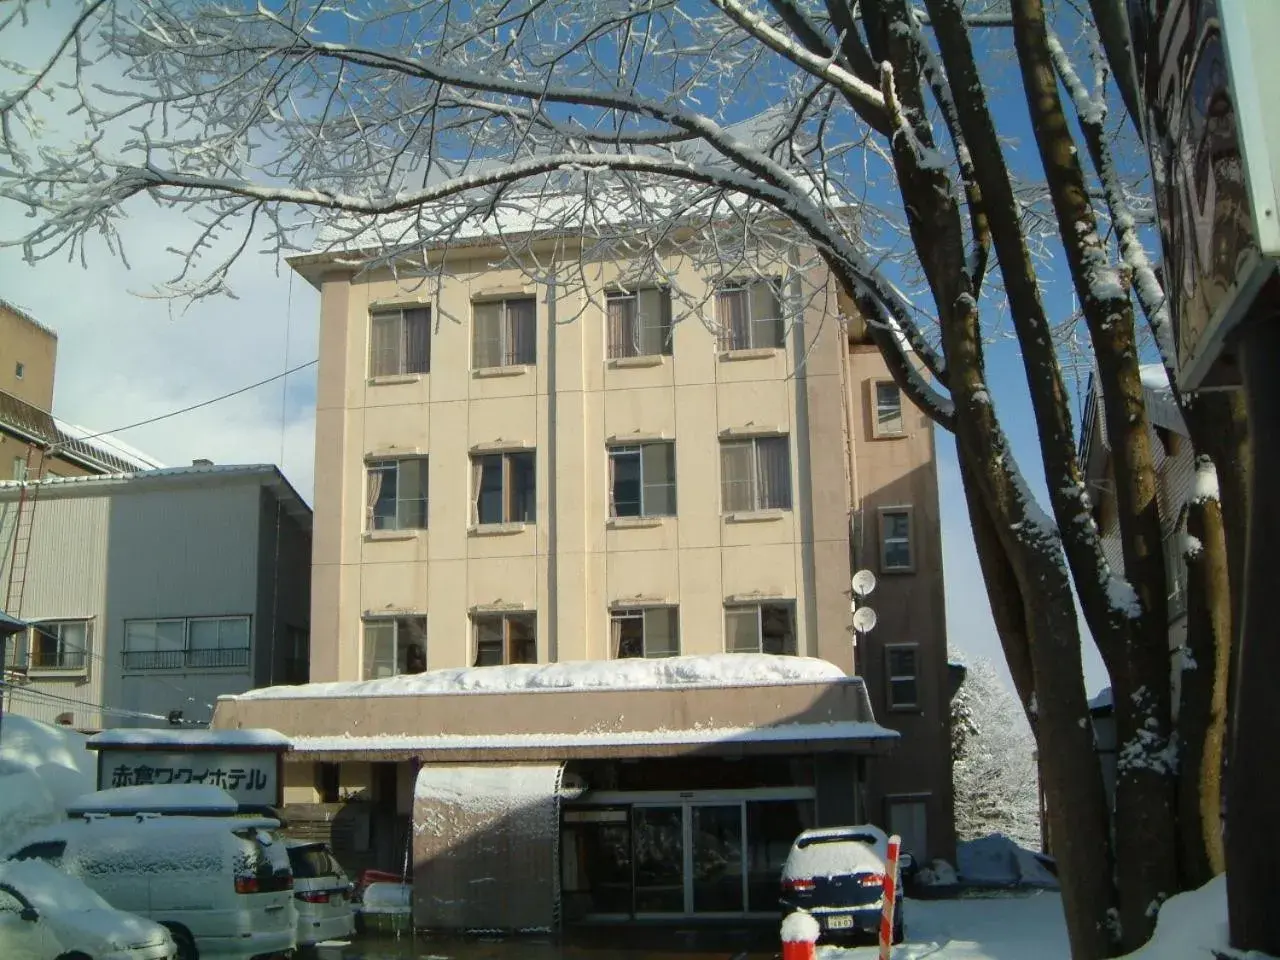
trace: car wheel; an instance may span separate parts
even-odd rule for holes
[[[894,945],[903,943],[905,939],[905,923],[901,912],[897,912],[894,920],[892,942]]]
[[[177,948],[176,960],[199,960],[199,953],[192,935],[186,928],[175,924],[163,924],[169,930]]]
[[[78,951],[60,955],[56,960],[93,960],[87,955]]]

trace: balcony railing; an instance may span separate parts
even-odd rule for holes
[[[124,655],[124,666],[126,670],[170,670],[247,667],[249,663],[249,648],[142,651],[126,651]]]
[[[29,664],[29,669],[33,670],[66,671],[84,671],[86,664],[86,654],[83,650],[71,651],[64,651],[60,653],[43,653],[38,649],[31,652]]]

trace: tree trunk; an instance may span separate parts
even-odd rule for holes
[[[1225,869],[1221,812],[1221,780],[1226,718],[1226,696],[1232,625],[1227,555],[1221,508],[1217,500],[1205,498],[1190,501],[1187,519],[1189,545],[1186,552],[1188,576],[1186,652],[1182,669],[1178,726],[1183,746],[1179,774],[1179,821],[1182,883],[1185,888],[1197,888]]]

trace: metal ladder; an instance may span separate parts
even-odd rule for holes
[[[37,452],[34,448],[28,447],[24,476],[17,506],[17,513],[10,552],[8,578],[4,609],[11,616],[20,618],[26,579],[29,552],[34,522],[35,511],[41,491],[46,450],[41,446],[36,460],[34,478],[32,474],[32,461]]]

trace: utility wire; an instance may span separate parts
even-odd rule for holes
[[[115,434],[154,423],[208,406],[233,397],[284,378],[318,363],[318,357],[270,377],[219,396],[168,413],[116,428],[81,437],[77,437],[48,447],[49,452],[53,452],[60,448],[74,443],[96,439],[109,434]]]

